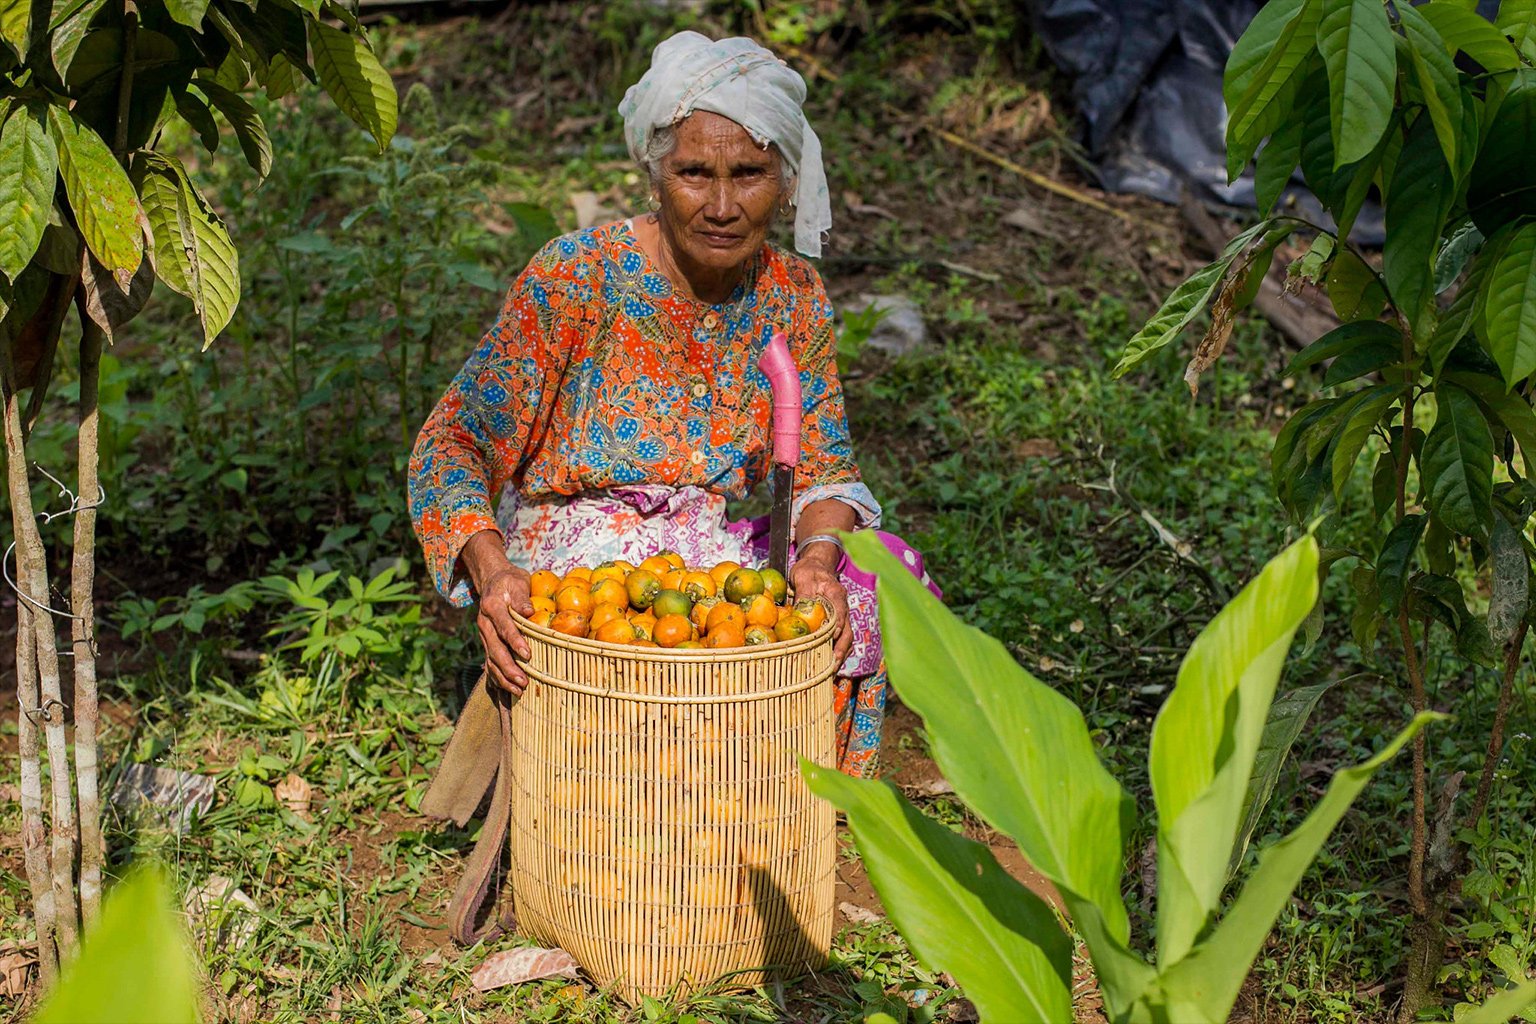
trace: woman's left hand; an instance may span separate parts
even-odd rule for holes
[[[800,561],[791,568],[789,576],[797,600],[818,597],[826,601],[832,612],[835,660],[840,666],[850,651],[853,637],[849,622],[849,610],[846,590],[835,572],[807,561]]]

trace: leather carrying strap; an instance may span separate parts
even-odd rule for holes
[[[480,837],[465,864],[464,872],[449,905],[449,927],[453,940],[467,947],[515,928],[514,902],[500,893],[508,876],[500,874],[501,855],[508,845],[512,788],[510,711],[517,698],[491,685],[483,671],[466,703],[420,808],[424,815],[452,820],[462,827],[476,811],[489,788],[491,794]],[[476,927],[488,902],[500,903],[500,911],[486,915],[484,924]]]

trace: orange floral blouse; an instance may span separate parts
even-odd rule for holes
[[[499,317],[447,389],[420,431],[409,466],[410,513],[438,588],[457,605],[472,599],[457,572],[457,556],[473,533],[496,528],[491,499],[509,485],[529,500],[597,492],[628,484],[692,485],[737,500],[771,474],[771,391],[756,361],[774,330],[784,331],[800,373],[803,397],[803,453],[796,475],[794,514],[821,498],[839,498],[856,509],[859,529],[877,526],[881,512],[855,465],[836,366],[830,304],[817,271],[804,259],[767,245],[728,301],[712,306],[681,296],[641,250],[628,220],[559,237],[542,248],[512,286]]]

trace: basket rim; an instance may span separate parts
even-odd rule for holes
[[[578,652],[635,661],[652,662],[678,661],[715,664],[722,662],[746,662],[768,659],[813,648],[823,643],[830,643],[834,621],[830,614],[818,629],[804,636],[763,645],[732,648],[683,649],[638,647],[570,636],[536,624],[512,609],[508,610],[519,632],[553,646]]]

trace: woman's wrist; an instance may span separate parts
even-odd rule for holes
[[[482,595],[495,577],[508,570],[514,568],[506,557],[503,537],[498,531],[487,529],[474,534],[461,550],[460,562],[477,598]]]
[[[797,544],[797,555],[796,564],[829,572],[835,572],[841,563],[844,549],[835,536],[823,535],[814,535]]]

